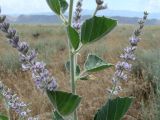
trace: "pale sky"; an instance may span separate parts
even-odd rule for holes
[[[2,13],[7,14],[33,14],[38,13],[51,12],[51,11],[47,5],[46,0],[0,0],[0,4],[2,11]],[[160,12],[160,0],[104,0],[108,5],[108,9],[113,10],[121,10],[138,11],[140,12],[146,10],[149,12]],[[91,10],[95,8],[95,0],[84,0],[83,5],[83,9],[89,9]],[[78,0],[74,0],[75,3]],[[66,0],[68,1],[70,0]]]

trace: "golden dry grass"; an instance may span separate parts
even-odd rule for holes
[[[39,53],[39,59],[47,63],[47,67],[50,71],[56,78],[59,85],[59,89],[63,90],[70,91],[69,82],[69,78],[68,74],[65,70],[64,65],[65,62],[68,58],[67,39],[66,35],[65,30],[63,26],[53,25],[13,25],[14,28],[16,28],[22,40],[28,41],[32,47],[37,49]],[[18,60],[18,53],[14,49],[10,47],[2,33],[0,33],[0,78],[3,82],[5,84],[18,94],[25,102],[31,103],[30,108],[32,111],[32,115],[41,115],[43,120],[47,120],[50,118],[43,117],[51,113],[51,106],[48,99],[43,93],[36,89],[32,80],[31,79],[31,73],[22,72]],[[79,120],[91,120],[98,107],[102,105],[107,98],[107,94],[106,89],[111,86],[111,78],[115,68],[111,68],[94,74],[95,79],[88,81],[77,81],[77,93],[83,97],[82,102],[79,108]],[[114,64],[119,60],[118,55],[122,52],[122,48],[128,45],[128,39],[131,35],[135,27],[130,25],[119,25],[115,30],[98,42],[88,46],[80,53],[78,62],[82,67],[86,57],[89,52],[95,52],[109,62]],[[141,52],[142,50],[160,47],[160,26],[146,26],[144,30],[144,34],[141,36],[142,40],[140,44],[137,52]],[[134,91],[137,83],[136,79],[132,75],[130,82],[124,83],[123,84],[124,91],[121,95],[123,96],[127,94],[137,96],[139,96],[134,93],[139,93]],[[135,101],[139,104],[134,104],[131,111],[127,114],[131,116],[125,119],[132,120],[134,116],[134,118],[140,120],[139,112],[137,114],[136,108],[140,110],[139,103],[142,101]],[[32,35],[39,32],[40,36],[36,37]],[[16,115],[14,115],[14,119],[17,120]],[[9,67],[13,64],[16,66]],[[4,59],[6,55],[9,55]],[[10,62],[5,62],[8,60]],[[133,88],[134,90],[130,89]]]

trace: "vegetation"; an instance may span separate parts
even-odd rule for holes
[[[65,41],[66,37],[63,30],[63,26],[58,25],[13,25],[12,27],[16,28],[20,35],[24,40],[28,40],[29,44],[33,46],[33,47],[38,46],[37,44],[45,42],[46,43],[53,43],[54,48],[44,44],[43,46],[44,50],[40,51],[38,56],[44,60],[44,56],[46,55],[47,66],[55,76],[58,80],[58,85],[59,83],[61,89],[69,91],[67,72],[65,69],[65,62],[68,58],[67,42]],[[17,67],[14,67],[14,71],[11,71],[10,67],[6,69],[2,69],[5,67],[1,67],[1,79],[8,87],[13,89],[24,101],[31,104],[30,108],[32,111],[32,116],[40,115],[42,119],[45,117],[51,117],[49,113],[51,110],[50,104],[45,96],[44,98],[43,94],[34,88],[34,84],[31,79],[29,75],[21,71],[20,63],[18,63]],[[111,83],[110,78],[114,70],[112,67],[110,70],[105,70],[99,73],[94,74],[94,76],[89,76],[93,79],[85,84],[84,85],[84,81],[80,81],[77,83],[78,89],[78,93],[85,99],[79,108],[79,115],[80,119],[87,120],[93,117],[91,114],[95,112],[97,107],[101,106],[107,97],[105,89],[109,87]],[[78,62],[81,66],[83,62],[84,62],[88,52],[91,53],[95,53],[114,64],[120,58],[116,57],[121,53],[121,51],[126,44],[134,26],[135,25],[118,25],[114,30],[114,31],[100,41],[98,45],[95,43],[82,50],[81,54],[79,55],[80,59]],[[130,78],[127,84],[124,84],[126,92],[120,95],[128,95],[132,94],[140,98],[136,98],[134,103],[127,115],[137,118],[142,119],[144,115],[148,114],[143,112],[148,111],[149,115],[154,116],[159,109],[150,109],[149,104],[143,105],[141,100],[143,99],[141,95],[142,87],[144,85],[144,81],[136,77],[137,76],[133,71],[133,78]],[[140,60],[142,65],[146,65],[144,59],[142,61],[140,57],[143,57],[144,53],[153,54],[152,50],[158,52],[160,46],[158,36],[159,36],[160,28],[159,26],[146,26],[144,29],[144,33],[142,36],[143,40],[139,46],[140,48],[137,52],[137,61],[135,65],[135,68]],[[0,54],[10,53],[15,52],[8,44],[5,40],[5,36],[0,32],[0,43]],[[39,38],[34,38],[31,34],[38,31],[42,31]],[[135,91],[130,88],[133,84],[136,86],[136,94],[133,94]],[[157,103],[152,99],[148,99],[150,104]],[[50,57],[46,54],[48,50],[54,51],[50,53]],[[61,46],[57,46],[57,43],[66,47],[62,50]],[[13,56],[11,53],[9,57],[11,58],[17,54],[16,52]],[[16,61],[12,61],[12,65],[16,65]],[[3,106],[0,111],[6,112],[3,108]],[[86,90],[89,94],[83,94]],[[151,107],[157,107],[158,103]],[[146,88],[143,92],[148,92]],[[14,118],[16,118],[16,114],[13,114]],[[98,96],[94,99],[93,98],[94,96]],[[154,63],[150,61],[151,65]],[[143,115],[139,115],[140,112]],[[149,57],[152,58],[156,58],[156,57]],[[136,113],[135,109],[138,110]],[[152,96],[155,98],[157,96]],[[157,62],[158,60],[158,56],[157,57]],[[101,76],[101,79],[98,77]],[[152,34],[152,30],[154,33]],[[132,114],[134,111],[134,115]],[[29,30],[32,29],[32,31]]]
[[[102,48],[102,44],[98,45],[92,44],[85,48],[82,52],[83,56],[77,61],[76,56],[79,55],[77,51],[80,50],[81,45],[89,44],[94,41],[97,41],[99,37],[102,37],[104,32],[106,34],[110,32],[107,28],[102,29],[106,31],[97,32],[95,29],[90,30],[90,23],[94,21],[100,22],[101,21],[105,22],[109,21],[112,29],[116,24],[114,20],[103,17],[97,17],[93,16],[92,18],[83,23],[82,28],[81,34],[79,34],[79,28],[75,26],[71,28],[72,6],[72,0],[71,1],[70,6],[69,26],[67,26],[67,33],[69,37],[69,44],[70,52],[69,50],[70,60],[68,63],[69,67],[67,67],[65,59],[67,59],[66,53],[67,43],[62,41],[62,45],[59,40],[52,40],[48,39],[44,42],[41,37],[42,33],[46,39],[45,34],[51,34],[51,31],[44,34],[44,32],[28,32],[31,37],[30,41],[31,45],[36,48],[36,51],[42,52],[38,59],[44,58],[48,64],[47,68],[52,70],[53,73],[55,73],[57,79],[58,77],[57,71],[60,77],[64,76],[62,79],[68,79],[69,76],[65,76],[67,72],[65,66],[70,71],[71,81],[71,87],[72,93],[60,91],[63,90],[70,91],[69,84],[63,80],[58,81],[59,85],[65,86],[61,87],[57,90],[57,85],[53,77],[47,79],[47,85],[36,83],[36,87],[46,91],[48,97],[53,105],[55,109],[53,119],[72,119],[76,120],[81,118],[85,120],[92,119],[97,120],[101,119],[104,120],[109,119],[113,119],[120,120],[124,115],[127,111],[131,103],[133,98],[127,97],[116,97],[117,93],[120,89],[115,83],[111,83],[110,76],[113,71],[114,70],[110,69],[108,75],[105,77],[103,72],[107,72],[104,69],[114,65],[106,62],[99,57],[94,54],[87,55],[88,51],[93,52],[97,50],[97,46],[101,48],[100,54],[102,54],[104,58],[106,57],[115,63],[115,56],[112,56],[111,51],[117,54],[121,53],[118,48],[123,48],[124,45],[122,43],[117,46],[112,47],[107,44],[108,48],[103,51]],[[134,64],[133,74],[133,78],[130,79],[136,78],[135,83],[137,79],[148,80],[146,83],[151,85],[149,90],[151,95],[155,99],[150,99],[145,93],[142,98],[138,97],[134,105],[127,114],[124,119],[136,118],[138,119],[142,118],[143,119],[158,119],[157,111],[153,112],[154,116],[146,116],[147,114],[143,111],[150,105],[148,101],[153,100],[157,102],[156,96],[158,98],[159,87],[157,84],[158,73],[149,73],[150,67],[144,66],[151,61],[147,59],[145,56],[139,57],[141,60],[145,59],[146,64],[140,63],[138,62],[139,65]],[[28,45],[20,42],[19,46],[13,41],[12,41],[15,36],[8,31],[7,24],[3,24],[2,28],[1,26],[2,31],[7,33],[7,37],[11,39],[10,44],[18,50],[20,54],[22,65],[23,70],[28,70],[28,65],[34,66],[30,69],[32,72],[32,78],[35,79],[34,75],[41,75],[43,71],[45,64],[41,62],[37,62],[37,58],[33,63],[32,58],[28,59],[29,64],[22,60],[23,56],[28,57],[32,53],[34,57],[34,51],[28,54]],[[52,108],[47,101],[49,100],[43,96],[45,95],[40,93],[33,86],[33,81],[29,81],[28,83],[22,82],[21,81],[20,85],[28,84],[33,87],[27,89],[34,88],[32,93],[37,97],[31,99],[36,99],[42,97],[38,104],[42,102],[49,106],[43,106],[45,114],[31,112],[32,116],[39,115],[37,116],[41,118],[48,119],[48,115],[52,115]],[[2,68],[2,79],[5,78],[15,76],[23,79],[28,78],[24,73],[19,71],[18,63],[13,67],[9,68],[4,66],[10,64],[10,62],[6,62]],[[139,33],[143,27],[143,23],[146,18],[144,16],[143,20],[139,22],[140,26],[137,30],[133,32],[135,38],[130,39],[131,48],[137,45]],[[95,97],[95,91],[93,95],[88,93],[92,92],[90,88],[87,91],[88,86],[84,86],[86,82],[93,84],[94,85],[90,87],[97,91],[97,96],[101,92],[103,96],[101,97],[102,101],[97,97]],[[86,105],[91,107],[92,112],[89,117],[88,115],[89,112],[84,113],[86,106],[82,106],[88,101],[84,99],[89,96],[93,100],[93,104],[91,104],[89,99],[88,105]],[[131,95],[136,97],[139,92],[144,92],[138,88],[135,95],[135,88],[132,89],[128,89],[128,92],[122,94],[121,96]],[[64,21],[64,23],[68,25],[67,21],[61,16],[61,12],[49,1],[49,5],[51,5],[52,10],[62,17]],[[24,97],[27,96],[25,100],[30,100],[31,94],[19,93],[23,91],[14,90]],[[138,108],[141,113],[141,115],[132,114],[132,112],[139,104],[140,102],[140,107]],[[111,94],[107,97],[104,89],[109,88],[113,84],[113,88],[109,90]],[[102,106],[106,98],[109,98],[105,105],[93,116],[98,107]],[[66,10],[67,4],[62,2],[62,3],[58,3],[60,8],[63,3],[61,10]],[[97,8],[94,15],[95,15],[98,10],[105,7],[100,5],[103,4],[97,2]],[[78,95],[84,95],[84,98],[78,110],[79,116],[76,109],[80,102],[82,98]],[[125,80],[127,78],[124,76],[120,76],[115,73],[113,78],[119,80],[118,76]],[[21,117],[24,115],[28,114],[28,110],[23,111],[18,111]],[[130,64],[126,63],[125,64],[124,68],[130,72]],[[121,82],[127,89],[127,86],[131,85],[134,81],[126,83]],[[87,73],[103,70],[102,73],[85,74],[83,73],[89,72]],[[116,65],[116,70],[118,71],[121,64],[119,61]],[[9,108],[10,119],[16,119],[14,114],[10,114],[10,110]],[[81,72],[82,67],[79,67],[77,63],[81,66],[85,62],[84,66],[85,70]],[[2,94],[5,90],[8,92],[3,84],[1,84],[2,88]],[[92,37],[88,37],[87,31],[89,30],[93,36]],[[126,27],[119,26],[120,30],[126,30]],[[77,43],[79,40],[79,35],[81,35],[81,44]],[[150,65],[153,70],[159,69],[154,66]],[[124,58],[123,54],[120,56],[128,62],[128,58]],[[100,42],[105,44],[110,41],[106,41],[104,40]],[[99,82],[102,83],[102,88],[99,87]],[[69,115],[74,112],[73,117]],[[62,36],[58,36],[59,38],[64,37],[62,33]],[[58,61],[63,58],[65,61]],[[12,70],[9,73],[6,69]],[[57,53],[62,54],[62,55],[57,56]],[[133,55],[129,59],[134,59]],[[147,74],[144,78],[142,74]],[[111,108],[116,107],[116,111]],[[143,69],[145,67],[145,72],[143,73]],[[95,102],[96,104],[94,109],[93,107]],[[87,115],[86,118],[83,114],[83,113]],[[57,26],[55,27],[61,28],[61,26]],[[75,81],[79,79],[83,81]],[[103,79],[98,81],[95,79]],[[37,119],[36,117],[29,119]],[[19,84],[16,82],[16,87]],[[157,60],[154,62],[158,64]],[[87,87],[87,88],[83,89],[82,87]],[[110,114],[104,114],[104,112],[108,113]],[[54,59],[55,63],[51,60]],[[93,25],[92,27],[98,27]],[[113,37],[110,42],[113,41]],[[3,51],[5,48],[3,45]],[[12,81],[10,84],[13,85]],[[13,53],[16,52],[12,50]],[[143,80],[142,86],[144,84]],[[113,36],[111,35],[106,37]],[[26,104],[23,105],[26,107]],[[57,47],[57,43],[59,44]],[[89,81],[85,81],[89,79]],[[6,95],[6,99],[8,99]]]

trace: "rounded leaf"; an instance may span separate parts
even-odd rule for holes
[[[65,116],[67,116],[74,112],[79,105],[81,100],[81,97],[77,96],[79,95],[74,95],[74,94],[61,91],[47,91],[47,94],[50,99],[50,100],[55,108],[60,114],[60,115]]]
[[[121,120],[121,119],[125,114],[128,110],[133,100],[133,97],[126,97],[122,98],[118,97],[117,98],[112,100],[110,98],[109,101],[100,109],[99,109],[94,118],[94,120]]]
[[[57,14],[60,15],[61,13],[62,11],[62,13],[66,11],[68,7],[68,2],[67,4],[66,0],[46,0],[48,4],[52,11],[53,11]]]
[[[66,0],[58,0],[60,1],[61,9],[62,13],[63,13],[67,10],[68,6],[68,4]]]
[[[86,71],[89,72],[94,72],[102,70],[110,67],[114,65],[110,63],[108,63],[106,62],[99,57],[95,55],[90,54],[87,58],[86,63],[85,61],[85,66],[84,66]]]
[[[117,21],[113,19],[107,18],[103,16],[104,17],[100,17],[94,16],[94,17],[85,21],[82,26],[81,31],[81,42],[84,44],[90,43],[98,40],[109,33],[117,24]]]
[[[78,32],[73,28],[70,26],[68,26],[67,29],[68,36],[71,43],[72,47],[76,50],[79,46],[80,41]]]

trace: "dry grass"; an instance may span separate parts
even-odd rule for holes
[[[31,47],[36,48],[39,52],[39,58],[47,63],[47,67],[50,71],[57,79],[59,85],[59,89],[64,90],[70,91],[69,82],[69,78],[68,74],[65,70],[64,65],[65,62],[68,58],[67,39],[66,35],[65,30],[63,26],[51,25],[14,25],[12,26],[18,30],[22,40],[26,40],[30,43]],[[20,65],[17,61],[17,57],[18,53],[11,48],[6,41],[5,37],[0,32],[0,78],[4,83],[18,94],[25,102],[31,103],[30,107],[32,111],[32,115],[42,115],[44,120],[50,119],[43,116],[51,112],[51,107],[45,94],[42,93],[34,87],[34,83],[31,79],[31,74],[21,71]],[[96,77],[94,80],[86,81],[77,81],[77,91],[83,98],[82,103],[79,108],[79,114],[80,120],[91,120],[98,107],[102,105],[107,98],[106,88],[111,87],[111,79],[114,69],[109,69],[93,75]],[[128,43],[128,39],[132,32],[135,26],[127,25],[119,25],[113,32],[98,42],[88,46],[83,50],[79,56],[79,63],[81,67],[85,60],[85,58],[89,52],[95,52],[101,56],[106,60],[112,63],[116,63],[119,59],[118,56],[121,52],[123,47],[125,47]],[[142,52],[140,51],[152,48],[160,48],[160,26],[147,26],[144,31],[144,33],[142,36],[142,41],[139,46],[138,52]],[[136,96],[140,91],[138,87],[136,92],[133,86],[134,91],[130,89],[130,85],[136,86],[137,82],[135,76],[131,76],[132,80],[129,82],[123,84],[125,91],[122,95],[130,94]],[[142,106],[140,101],[136,101],[134,105],[128,114],[128,119],[127,117],[124,119],[132,120],[134,116],[134,119],[140,120],[139,113],[135,112],[137,108],[141,111]],[[40,34],[37,38],[32,35],[38,33]],[[143,82],[137,83],[140,85],[144,85]],[[17,119],[14,114],[15,120]],[[12,65],[12,67],[7,67]],[[140,100],[140,98],[136,99]]]

